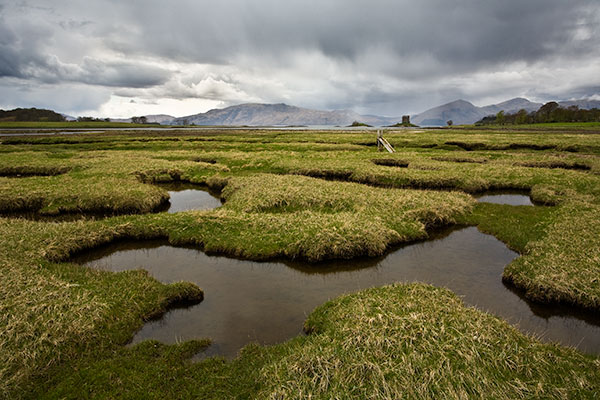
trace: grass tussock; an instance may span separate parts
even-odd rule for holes
[[[13,183],[14,179],[0,187],[0,213],[7,213],[29,211],[36,211],[41,214],[52,215],[67,213],[112,214],[151,212],[158,208],[168,200],[168,194],[163,190],[157,187],[133,182],[127,179],[113,177],[95,178],[80,180],[67,175],[58,177],[35,177],[23,179]]]
[[[526,247],[526,254],[513,262],[504,271],[504,280],[511,283],[524,290],[527,297],[535,301],[568,303],[595,310],[600,310],[600,247],[597,243],[600,226],[600,205],[578,202],[569,202],[560,209],[554,223],[548,228],[547,235],[543,240],[532,242]],[[577,238],[574,240],[565,240],[565,238]]]
[[[56,383],[49,390],[33,392],[35,398],[76,398],[91,395],[101,398],[169,398],[194,399],[250,398],[295,399],[307,398],[380,399],[495,398],[502,399],[525,398],[593,398],[600,388],[599,361],[568,349],[539,342],[518,332],[503,321],[472,308],[466,308],[457,297],[447,290],[420,284],[410,284],[371,289],[338,298],[318,308],[309,317],[305,325],[310,334],[276,346],[264,347],[249,344],[237,359],[227,363],[217,358],[191,364],[187,359],[207,345],[207,341],[194,341],[168,346],[150,340],[129,349],[121,349],[79,362],[71,369],[64,369],[51,380]]]
[[[503,321],[474,309],[463,306],[460,300],[449,291],[419,284],[376,288],[338,298],[316,309],[306,322],[306,328],[311,332],[307,340],[296,345],[289,345],[285,357],[262,368],[261,379],[268,384],[259,393],[259,398],[281,399],[318,398],[370,399],[498,398],[505,399],[538,397],[545,398],[568,398],[589,397],[600,389],[598,363],[571,350],[540,343],[523,335]]]
[[[237,217],[246,220],[247,227],[273,233],[291,241],[284,252],[287,257],[300,257],[315,261],[327,258],[348,258],[360,255],[380,255],[392,244],[427,237],[426,229],[451,223],[457,215],[465,213],[474,204],[469,196],[455,192],[440,192],[374,188],[352,183],[330,182],[298,176],[260,175],[241,179],[232,179],[222,194],[226,201],[223,213],[229,216],[233,210]]]
[[[3,284],[0,290],[0,326],[2,330],[0,337],[0,350],[3,362],[0,366],[0,397],[7,397],[33,376],[37,376],[73,357],[77,352],[127,341],[133,330],[142,325],[142,320],[163,313],[170,304],[182,301],[200,301],[203,292],[194,285],[187,283],[162,285],[142,271],[131,271],[120,274],[106,273],[68,264],[52,264],[49,259],[63,259],[76,249],[106,243],[117,235],[127,233],[128,225],[108,226],[98,222],[46,223],[0,218],[0,278]]]

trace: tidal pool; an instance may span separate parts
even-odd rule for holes
[[[198,338],[211,338],[214,342],[201,357],[217,355],[233,358],[243,346],[251,342],[266,344],[280,343],[301,333],[304,321],[315,307],[342,294],[397,282],[424,282],[449,288],[456,293],[468,304],[503,318],[525,332],[532,333],[547,341],[553,341],[576,347],[585,352],[600,354],[600,319],[590,314],[574,312],[567,307],[530,304],[503,283],[501,278],[504,267],[518,255],[494,237],[480,232],[474,227],[446,231],[425,242],[414,243],[397,249],[378,259],[364,259],[313,264],[290,262],[255,262],[208,255],[194,249],[173,247],[164,242],[137,242],[116,244],[94,250],[73,260],[91,267],[114,271],[145,269],[162,282],[190,281],[199,285],[204,291],[204,300],[199,304],[188,308],[171,310],[161,319],[146,323],[133,339],[133,344],[150,338],[169,343]]]
[[[525,205],[526,206],[533,206],[534,204],[531,200],[530,196],[524,193],[506,192],[487,192],[480,195],[475,196],[478,202],[485,202],[499,204],[503,204],[517,206]]]
[[[170,183],[158,185],[167,190],[170,196],[169,203],[165,210],[169,213],[174,213],[182,211],[195,210],[208,210],[216,208],[222,205],[222,203],[217,194],[199,185],[184,183]]]

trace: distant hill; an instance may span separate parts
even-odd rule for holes
[[[7,121],[5,122],[14,121],[41,122],[61,122],[65,121],[65,117],[61,114],[55,112],[51,110],[32,108],[19,108],[11,110],[0,110],[0,121]]]
[[[417,125],[426,126],[445,126],[448,120],[452,120],[455,125],[466,124],[471,124],[489,115],[494,114],[502,110],[506,112],[515,112],[521,109],[529,111],[534,111],[540,108],[542,103],[535,103],[523,98],[515,98],[498,104],[482,107],[478,107],[467,101],[463,100],[457,100],[428,110],[419,114],[412,116],[411,121]]]
[[[532,102],[524,98],[515,98],[504,102],[492,105],[482,107],[478,107],[467,101],[463,100],[458,100],[433,108],[411,117],[411,122],[423,126],[445,126],[448,120],[452,120],[455,125],[466,124],[472,124],[487,116],[497,113],[502,110],[506,113],[514,113],[524,108],[528,112],[536,111],[544,104]],[[559,101],[559,105],[566,108],[570,106],[575,105],[582,109],[600,108],[600,101],[594,100]]]
[[[369,115],[361,115],[349,110],[322,111],[303,108],[282,104],[264,104],[248,103],[229,107],[222,109],[214,109],[207,112],[174,119],[171,124],[178,125],[193,124],[197,125],[270,126],[310,125],[347,126],[356,121],[370,125],[379,126],[398,122],[402,118],[394,118]]]
[[[480,108],[488,114],[485,115],[495,114],[500,111],[504,111],[506,113],[513,113],[517,112],[522,109],[526,110],[528,112],[536,111],[544,104],[540,103],[536,103],[532,102],[527,99],[523,98],[514,98],[504,102],[488,106],[482,107]]]

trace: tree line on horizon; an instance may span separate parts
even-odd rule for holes
[[[7,122],[20,122],[25,121],[29,122],[33,121],[40,122],[63,122],[67,119],[62,115],[51,110],[32,108],[17,108],[12,110],[0,110],[0,121]]]
[[[10,110],[4,110],[0,109],[0,122],[68,122],[65,116],[52,110],[32,108],[18,108]],[[81,116],[76,119],[77,122],[111,122],[110,118],[98,118],[86,116]],[[154,124],[147,121],[147,117],[143,116],[139,117],[135,116],[131,118],[131,122],[135,124]]]
[[[567,107],[562,107],[556,102],[549,102],[540,107],[537,111],[528,112],[522,109],[514,113],[506,113],[502,110],[495,115],[489,115],[476,122],[475,125],[516,125],[523,124],[546,123],[577,122],[600,122],[600,109],[596,108],[587,110],[581,109],[575,105]]]

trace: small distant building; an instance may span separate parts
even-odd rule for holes
[[[402,118],[402,125],[410,125],[410,115],[403,115]]]

